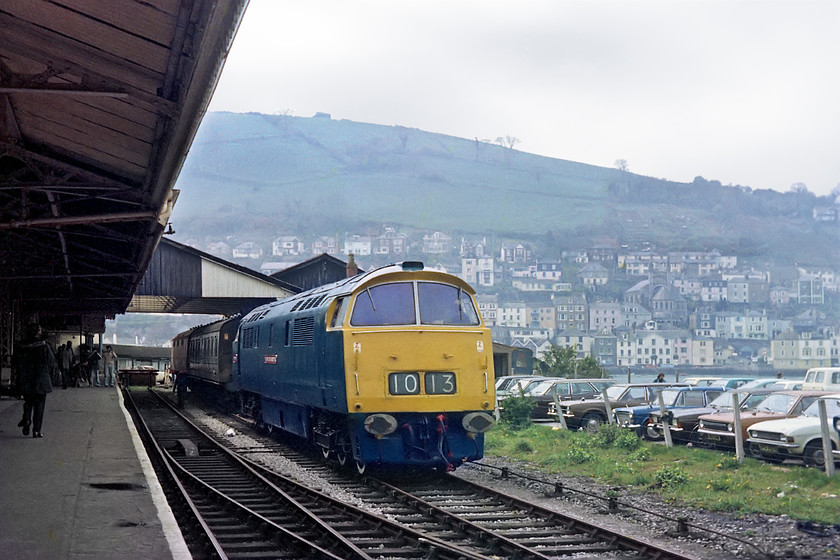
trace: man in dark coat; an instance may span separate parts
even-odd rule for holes
[[[17,380],[20,391],[24,398],[23,418],[18,426],[23,428],[23,435],[29,435],[30,424],[33,428],[33,437],[42,437],[41,431],[45,407],[46,395],[52,390],[51,381],[52,374],[57,368],[57,362],[48,344],[40,338],[41,333],[40,326],[36,324],[27,326],[25,339],[16,346],[12,359],[13,365],[17,373]]]

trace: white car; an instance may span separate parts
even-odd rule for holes
[[[800,416],[784,419],[764,421],[752,425],[748,431],[748,449],[753,456],[773,461],[778,461],[788,458],[802,458],[806,464],[823,468],[825,463],[819,415],[819,400],[825,400],[830,434],[833,449],[840,449],[840,437],[836,428],[834,418],[840,416],[840,394],[832,394],[815,401]]]

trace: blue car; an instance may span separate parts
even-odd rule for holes
[[[721,387],[671,387],[662,389],[663,400],[666,410],[676,409],[704,407],[726,391]],[[659,440],[663,437],[650,422],[650,413],[659,411],[658,399],[654,403],[632,407],[617,408],[613,412],[617,425],[623,428],[634,429],[639,436],[651,440]]]

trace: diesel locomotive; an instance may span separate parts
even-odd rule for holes
[[[191,388],[214,387],[235,402],[240,412],[270,431],[279,430],[296,436],[342,464],[352,462],[360,473],[369,467],[384,469],[410,468],[448,470],[483,456],[484,434],[494,424],[494,373],[491,335],[478,312],[472,287],[458,277],[425,268],[420,262],[406,262],[363,273],[259,307],[242,317],[233,317],[176,335],[172,345],[172,368],[179,375],[187,375]]]

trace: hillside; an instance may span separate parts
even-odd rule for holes
[[[547,255],[559,249],[583,248],[604,238],[633,247],[648,242],[669,250],[717,249],[761,262],[831,264],[838,262],[838,226],[816,224],[811,217],[814,204],[827,204],[810,193],[784,193],[725,185],[699,177],[691,184],[671,182],[621,171],[524,153],[495,144],[447,136],[396,126],[385,126],[330,119],[257,114],[209,113],[205,118],[177,184],[182,192],[173,216],[179,240],[192,239],[268,240],[279,234],[334,234],[374,232],[385,222],[406,230],[440,230],[452,233],[529,240]]]

